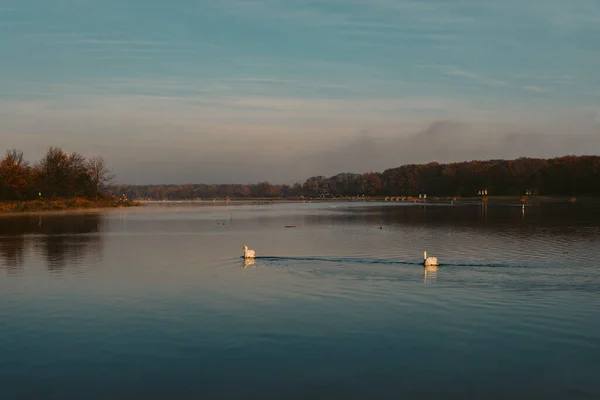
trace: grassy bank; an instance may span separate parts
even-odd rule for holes
[[[27,201],[4,201],[0,202],[0,213],[28,212],[43,211],[54,211],[82,209],[103,208],[110,208],[138,206],[140,203],[116,197],[106,197],[100,199],[94,200],[83,198],[75,198],[48,200],[43,199]]]

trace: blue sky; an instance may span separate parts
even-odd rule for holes
[[[60,145],[69,151],[105,155],[123,182],[252,182],[265,179],[278,182],[290,182],[314,174],[379,170],[405,163],[524,156],[600,153],[600,2],[595,0],[499,0],[495,1],[467,0],[269,0],[171,1],[145,0],[0,0],[0,147],[20,147],[30,159],[40,158],[48,145]]]

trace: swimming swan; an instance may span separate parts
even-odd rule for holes
[[[251,258],[255,258],[255,250],[251,250],[247,248],[249,247],[245,245],[242,247],[244,251],[244,258],[246,259]]]
[[[438,259],[435,257],[427,257],[427,253],[425,250],[423,254],[424,266],[438,266]]]

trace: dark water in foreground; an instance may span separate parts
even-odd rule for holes
[[[424,398],[549,399],[600,398],[600,211],[578,204],[541,205],[525,209],[508,206],[441,206],[338,204],[279,204],[258,206],[146,207],[138,209],[89,214],[0,217],[0,398],[75,399],[381,399]],[[246,266],[240,258],[243,243],[265,256]],[[436,270],[425,270],[419,263],[425,249],[443,264]]]

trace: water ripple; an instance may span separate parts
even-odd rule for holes
[[[340,205],[335,210],[315,203],[262,206],[156,208],[64,217],[29,217],[0,221],[0,398],[253,398],[429,398],[433,397],[494,398],[594,398],[600,396],[597,372],[600,368],[600,320],[596,317],[600,306],[600,219],[596,213],[573,206],[529,207],[523,217],[519,208],[498,206],[424,207],[412,205]],[[439,268],[423,268],[421,259],[423,249],[441,260]],[[244,243],[257,250],[259,257],[251,263],[239,259]]]

